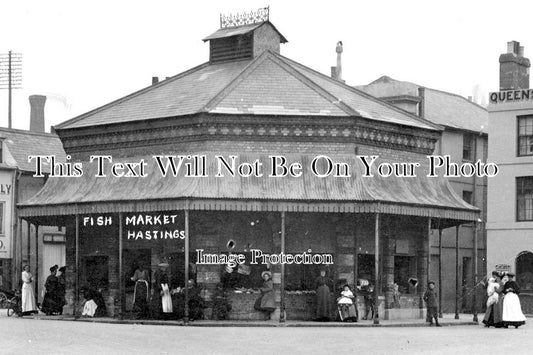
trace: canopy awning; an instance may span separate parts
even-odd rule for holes
[[[232,177],[214,153],[203,153],[206,163],[206,177],[195,177],[185,176],[186,166],[182,165],[178,175],[174,176],[170,173],[165,176],[161,173],[155,159],[151,156],[125,158],[120,162],[138,162],[144,159],[146,177],[112,177],[110,169],[106,170],[107,177],[96,177],[97,162],[83,162],[84,175],[77,177],[50,177],[43,188],[34,196],[19,204],[19,216],[24,218],[99,213],[136,212],[149,212],[173,210],[277,211],[300,212],[371,213],[378,212],[401,215],[420,216],[463,221],[477,221],[480,210],[462,200],[454,191],[446,179],[425,177],[427,173],[421,166],[415,177],[382,177],[377,172],[377,164],[384,161],[379,159],[372,167],[373,177],[364,177],[364,165],[357,157],[346,155],[330,156],[332,161],[346,163],[349,167],[350,177],[317,177],[310,168],[316,155],[292,154],[283,156],[287,159],[287,165],[297,162],[302,164],[302,175],[298,177],[269,177],[271,159],[268,154],[256,154],[252,153],[236,154],[236,166],[243,162],[261,162],[263,176],[244,177],[238,174]],[[327,171],[326,160],[321,158],[316,166],[319,172]],[[230,154],[221,154],[229,164]],[[221,176],[215,176],[220,169]]]

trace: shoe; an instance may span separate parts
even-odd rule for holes
[[[436,325],[437,327],[441,327],[443,325],[437,324]]]

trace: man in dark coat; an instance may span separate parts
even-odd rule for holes
[[[430,326],[434,325],[433,324],[433,319],[434,317],[436,326],[440,327],[438,320],[438,308],[437,295],[435,291],[435,283],[432,281],[428,281],[428,289],[424,294],[423,298],[426,303],[427,309],[427,315],[426,319]]]

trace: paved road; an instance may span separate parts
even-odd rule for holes
[[[481,326],[419,327],[371,328],[314,328],[300,327],[296,328],[226,327],[197,327],[109,324],[75,321],[64,321],[22,318],[9,318],[0,314],[0,354],[184,354],[280,354],[284,353],[307,354],[414,354],[485,354],[503,353],[522,354],[531,354],[533,347],[533,332],[528,325],[517,329],[486,329]]]

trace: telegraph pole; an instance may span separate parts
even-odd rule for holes
[[[12,89],[22,89],[22,54],[9,52],[7,53],[0,53],[0,89],[8,89],[8,128],[12,128]]]

